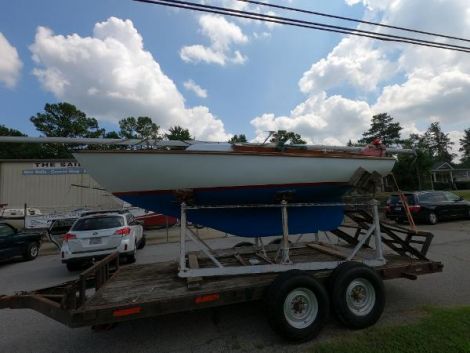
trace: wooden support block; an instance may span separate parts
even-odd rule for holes
[[[243,259],[241,255],[237,253],[235,253],[234,256],[240,263],[241,265],[246,266],[251,265],[244,259]]]
[[[337,257],[341,258],[342,259],[347,259],[348,256],[340,252],[335,249],[328,247],[324,245],[312,243],[308,243],[307,246],[323,253]]]
[[[262,259],[266,262],[270,264],[274,264],[274,260],[273,262],[271,259],[261,252],[257,252],[256,255],[256,256]]]
[[[203,279],[203,277],[188,277],[187,280],[188,289],[195,289],[199,288]],[[198,269],[199,267],[197,256],[194,252],[188,255],[189,268],[194,269]]]

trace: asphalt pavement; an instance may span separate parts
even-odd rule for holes
[[[94,332],[87,328],[71,329],[31,310],[0,310],[0,352],[4,353],[103,352],[293,352],[300,352],[320,341],[355,333],[341,327],[332,319],[316,340],[299,345],[287,344],[273,333],[266,322],[260,303],[250,303],[209,310],[177,314],[122,323],[110,331]],[[447,306],[470,305],[470,221],[442,223],[434,226],[421,226],[420,229],[433,231],[435,237],[428,256],[444,263],[444,272],[420,277],[417,281],[401,279],[386,282],[387,303],[385,311],[378,325],[392,325],[414,320],[423,314],[423,307],[429,305]],[[41,256],[32,262],[12,261],[0,263],[0,294],[12,294],[16,291],[29,290],[55,285],[74,278],[77,274],[69,274],[57,255]],[[178,255],[178,243],[160,243],[151,245],[138,252],[137,263],[145,263],[175,259]],[[208,239],[209,244],[216,248],[229,247],[238,242],[239,238]]]

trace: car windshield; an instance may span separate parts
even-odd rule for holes
[[[79,231],[96,230],[114,228],[120,227],[124,225],[123,218],[120,216],[104,216],[102,217],[84,218],[77,221],[71,230]]]
[[[391,195],[388,202],[390,204],[397,204],[401,203],[400,196],[398,195]],[[415,199],[413,194],[405,194],[405,195],[408,205],[414,205],[415,203]]]

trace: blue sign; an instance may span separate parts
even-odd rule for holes
[[[70,168],[44,168],[30,169],[26,169],[22,171],[22,175],[28,176],[31,175],[72,175],[85,174],[87,173],[85,169],[86,168],[78,167],[74,167]]]

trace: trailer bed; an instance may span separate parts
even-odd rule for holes
[[[178,262],[166,262],[120,267],[118,263],[119,257],[114,253],[80,275],[79,279],[54,287],[7,297],[0,297],[0,307],[21,308],[31,308],[71,327],[89,326],[113,323],[127,320],[206,308],[262,299],[266,289],[279,274],[273,273],[211,277],[196,279],[186,279],[178,277]],[[443,264],[426,259],[418,259],[408,256],[386,253],[387,264],[376,269],[383,279],[403,278],[416,279],[418,275],[442,271]],[[344,261],[343,252],[348,254],[350,246],[346,245],[341,246],[314,242],[294,244],[291,250],[291,258],[296,262],[307,261]],[[255,248],[228,249],[216,251],[218,259],[225,265],[257,258]],[[369,248],[362,248],[354,259],[360,261],[373,255],[374,251]],[[327,278],[333,270],[309,271],[320,280]],[[209,266],[209,260],[201,253],[191,253],[199,259],[198,266]],[[277,246],[271,245],[266,248],[269,258],[274,257]]]

